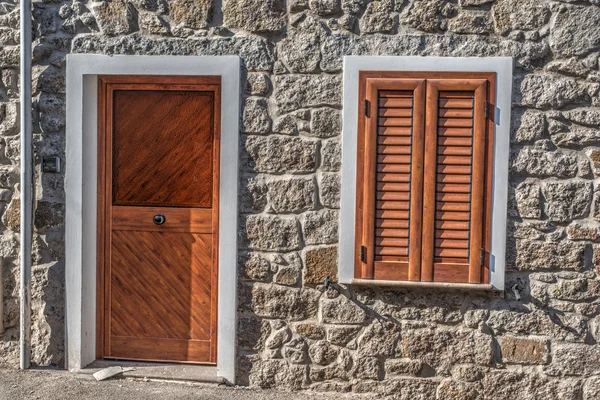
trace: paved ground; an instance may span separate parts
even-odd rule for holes
[[[114,400],[118,399],[135,400],[173,399],[218,400],[322,400],[340,399],[340,395],[326,395],[310,393],[293,393],[268,390],[253,390],[219,387],[215,385],[149,381],[124,379],[96,382],[93,377],[73,374],[66,371],[25,371],[0,369],[0,400],[19,400],[23,399],[50,400]]]

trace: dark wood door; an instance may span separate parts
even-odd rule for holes
[[[206,363],[216,364],[218,246],[220,77],[100,76],[99,81],[99,114],[98,313],[97,352],[99,358]]]

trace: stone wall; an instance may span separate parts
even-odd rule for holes
[[[600,277],[600,119],[600,0],[286,0],[141,0],[102,2],[49,0],[35,4],[35,122],[37,157],[58,154],[64,159],[65,93],[65,55],[69,53],[208,55],[240,54],[244,69],[244,105],[241,141],[239,288],[239,383],[257,386],[372,393],[404,399],[488,399],[527,398],[591,399],[600,397]],[[466,292],[374,289],[341,287],[324,291],[321,283],[326,275],[336,276],[339,208],[342,58],[348,55],[513,56],[514,72],[507,284],[504,298]],[[3,259],[6,331],[1,345],[0,362],[11,365],[17,363],[18,202],[18,11],[12,0],[0,4],[0,67],[2,71],[0,93],[0,201],[3,213],[0,240],[0,255]],[[40,365],[63,364],[64,271],[64,176],[38,173],[34,281],[34,362]]]

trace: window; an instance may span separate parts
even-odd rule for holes
[[[342,236],[340,246],[340,277],[344,284],[344,269],[353,268],[351,283],[380,282],[429,282],[447,284],[480,284],[490,287],[491,267],[498,274],[498,249],[493,249],[492,230],[495,203],[498,180],[494,175],[500,164],[507,163],[507,156],[501,151],[500,160],[495,160],[495,149],[508,147],[508,140],[497,140],[497,68],[488,70],[452,72],[440,71],[423,72],[390,70],[355,70],[355,76],[358,110],[355,114],[354,135],[348,135],[346,95],[344,99],[344,141],[353,139],[355,156],[348,153],[353,146],[343,145],[342,194]],[[354,194],[353,246],[351,250],[344,239],[350,191]],[[346,163],[354,163],[354,191],[350,190]],[[354,261],[352,267],[342,266],[350,260]],[[496,276],[494,288],[501,281]],[[345,77],[345,93],[349,84]],[[505,231],[505,220],[500,228]]]

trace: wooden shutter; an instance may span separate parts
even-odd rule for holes
[[[427,83],[426,131],[424,179],[422,270],[422,281],[481,283],[481,256],[483,249],[485,150],[487,81],[480,79],[430,79]]]
[[[359,95],[361,99],[358,142],[355,277],[382,280],[416,280],[442,282],[487,282],[486,268],[482,268],[482,256],[488,251],[491,189],[491,152],[494,142],[486,139],[486,132],[494,126],[486,113],[486,106],[494,94],[494,75],[483,73],[419,73],[370,72],[361,74]]]
[[[362,276],[378,279],[392,279],[396,280],[419,279],[420,273],[421,211],[423,175],[424,113],[425,79],[369,79],[366,83],[364,154],[364,202],[362,212],[362,242],[364,247],[362,253],[364,264]]]

